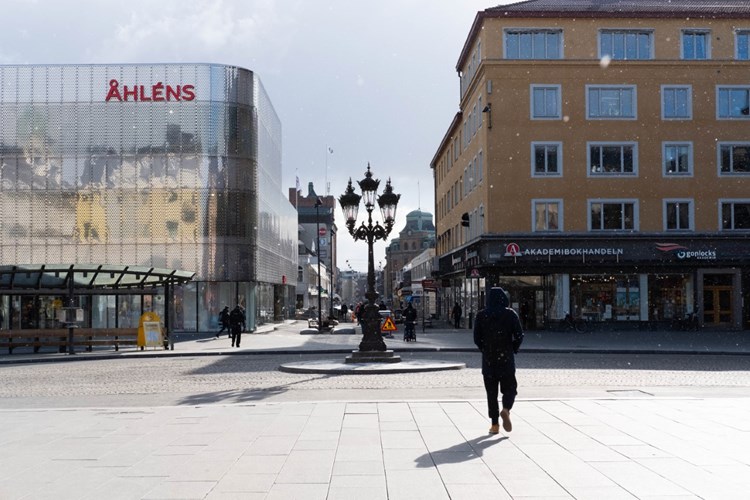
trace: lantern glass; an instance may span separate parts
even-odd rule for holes
[[[357,218],[359,205],[350,205],[348,206],[342,206],[343,214],[344,212],[345,221],[355,223]]]
[[[366,207],[370,209],[374,207],[376,195],[379,184],[379,180],[373,179],[369,163],[365,174],[365,178],[358,183],[362,191],[362,195]]]
[[[400,198],[400,194],[394,194],[390,178],[383,193],[378,199],[378,202],[384,222],[387,223],[393,223],[395,220],[397,204]]]
[[[354,223],[356,220],[361,196],[355,193],[354,190],[351,179],[349,179],[348,185],[344,194],[339,197],[339,203],[344,214],[345,218],[348,223]]]

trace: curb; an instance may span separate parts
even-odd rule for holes
[[[69,356],[11,359],[7,357],[0,359],[0,366],[16,364],[47,363],[124,359],[195,357],[291,355],[332,355],[351,354],[352,349],[326,349],[314,350],[281,349],[277,350],[232,350],[212,352],[180,351],[165,351],[148,353],[102,354],[95,354],[81,353]],[[664,355],[703,356],[707,355],[720,356],[750,356],[750,352],[691,350],[615,349],[608,350],[604,349],[548,348],[530,348],[521,350],[520,354],[585,354],[608,355]],[[480,354],[476,348],[444,348],[429,347],[425,348],[393,348],[394,353],[469,353]]]

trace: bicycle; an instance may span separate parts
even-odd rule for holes
[[[567,313],[562,321],[561,321],[560,326],[561,330],[565,331],[569,330],[573,330],[579,333],[584,332],[588,330],[588,323],[586,319],[582,317],[573,318],[571,314]]]
[[[670,326],[672,330],[685,331],[700,331],[700,324],[698,314],[694,312],[686,314],[684,317],[677,317],[673,318]]]

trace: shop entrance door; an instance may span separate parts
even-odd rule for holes
[[[732,286],[704,286],[703,312],[704,316],[703,320],[705,325],[709,325],[718,326],[731,324],[732,318]]]

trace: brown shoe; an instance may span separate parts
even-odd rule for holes
[[[494,435],[499,433],[499,424],[492,424],[489,430],[489,434]]]
[[[503,424],[503,429],[507,432],[511,432],[512,430],[512,424],[510,418],[510,411],[507,409],[503,408],[500,413],[500,416],[502,420]]]

